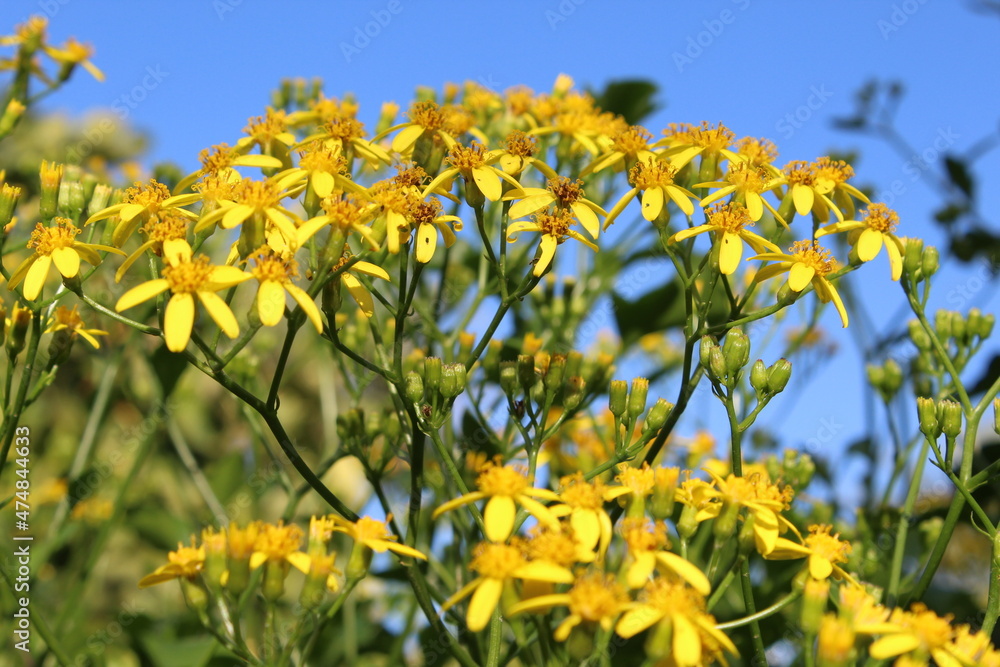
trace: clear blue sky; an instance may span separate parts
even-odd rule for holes
[[[903,79],[908,90],[898,117],[898,129],[920,150],[935,154],[943,142],[959,152],[996,128],[1000,102],[994,64],[1000,61],[1000,21],[969,11],[969,4],[939,0],[771,2],[760,0],[719,0],[695,3],[639,3],[578,0],[497,3],[392,1],[279,3],[244,0],[126,3],[103,0],[4,1],[0,5],[0,32],[34,13],[48,14],[55,41],[73,35],[96,46],[95,61],[108,77],[99,85],[81,71],[67,88],[45,102],[47,107],[78,114],[95,107],[128,108],[128,121],[153,133],[152,159],[173,161],[193,170],[200,149],[222,141],[235,142],[248,117],[262,113],[281,77],[323,77],[328,96],[353,92],[361,102],[363,119],[372,123],[381,101],[408,102],[415,84],[439,87],[443,82],[471,79],[498,90],[520,83],[544,91],[561,71],[572,75],[580,85],[598,87],[614,79],[645,77],[659,84],[661,109],[647,125],[656,135],[668,122],[722,121],[740,134],[775,139],[784,159],[812,159],[833,150],[860,149],[863,159],[855,165],[859,182],[887,191],[898,180],[904,190],[889,203],[902,215],[900,234],[939,238],[928,219],[939,201],[928,183],[930,176],[874,140],[833,130],[829,120],[852,111],[853,94],[868,78]],[[787,443],[816,438],[825,424],[841,424],[830,446],[859,434],[861,409],[857,397],[837,390],[858,385],[850,342],[831,311],[823,321],[843,351],[813,379],[818,388],[799,397],[781,423]],[[934,288],[938,306],[997,310],[997,292],[971,275],[946,270]],[[901,291],[890,283],[884,256],[856,274],[857,285],[871,295],[874,321],[882,326],[900,315]],[[993,152],[977,165],[981,176],[1000,184],[1000,152]],[[982,193],[984,211],[997,210],[999,194],[995,188]],[[962,287],[973,292],[971,299],[954,297]]]

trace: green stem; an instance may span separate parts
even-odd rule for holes
[[[5,411],[3,417],[3,428],[0,436],[0,479],[2,474],[19,420],[24,409],[28,389],[37,359],[39,343],[41,336],[41,323],[42,315],[40,311],[34,311],[32,319],[30,337],[25,354],[25,361],[16,395]],[[7,395],[8,401],[10,397],[9,391]]]
[[[929,439],[925,437],[924,442],[920,450],[913,477],[900,515],[890,570],[890,576],[887,591],[887,603],[890,607],[895,605],[898,594],[907,534],[913,515],[913,510],[919,491],[930,443]]]
[[[794,602],[802,595],[802,590],[793,590],[787,595],[768,607],[745,617],[724,623],[718,624],[716,628],[723,631],[733,629],[747,625],[756,623],[775,614]]]
[[[31,609],[31,621],[33,629],[37,631],[40,637],[44,640],[47,650],[52,652],[60,664],[66,666],[75,664],[72,659],[62,647],[57,638],[57,633],[50,628],[43,615]],[[12,579],[7,567],[0,567],[0,574],[9,588],[12,596],[19,597],[15,590],[15,583]]]
[[[503,633],[503,624],[500,614],[499,605],[494,610],[490,623],[489,636],[489,642],[487,656],[486,667],[499,667],[500,662],[500,650],[502,645]]]

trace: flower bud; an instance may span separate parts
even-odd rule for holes
[[[924,435],[932,439],[937,439],[941,433],[941,429],[937,413],[937,407],[933,399],[924,397],[919,397],[917,401],[919,424],[919,428]]]
[[[628,383],[622,380],[614,380],[610,382],[609,395],[609,409],[616,418],[621,418],[626,412],[628,405]]]
[[[689,540],[698,530],[699,524],[696,518],[698,510],[691,505],[685,504],[682,508],[680,517],[677,524],[677,530],[680,537],[685,540]]]
[[[530,392],[538,380],[535,368],[535,359],[533,355],[529,354],[518,355],[517,366],[518,378],[522,388],[526,392]]]
[[[566,377],[582,376],[583,360],[583,356],[580,352],[573,350],[568,353],[567,357],[565,373]]]
[[[939,403],[938,408],[939,412],[938,416],[942,431],[946,437],[951,438],[957,437],[961,431],[963,414],[961,405],[954,401],[948,400],[944,400]]]
[[[905,248],[903,260],[903,270],[907,275],[912,276],[921,266],[924,244],[922,239],[914,238],[908,238],[905,243]]]
[[[952,311],[951,314],[951,327],[952,335],[959,345],[967,345],[969,341],[967,323],[966,319],[962,317],[960,313]]]
[[[649,383],[647,378],[634,378],[631,384],[631,390],[628,397],[627,408],[628,417],[633,420],[637,419],[645,410]]]
[[[908,326],[909,335],[914,344],[918,349],[923,351],[930,350],[932,345],[930,337],[924,329],[919,320],[914,319],[909,321]]]
[[[768,391],[767,382],[767,369],[763,361],[759,359],[754,362],[751,368],[750,375],[750,381],[751,387],[755,390],[758,400]]]
[[[503,346],[503,341],[497,339],[493,339],[488,343],[485,354],[482,359],[482,366],[484,370],[489,377],[496,377],[499,372],[500,356]]]
[[[40,169],[40,175],[41,191],[39,205],[39,216],[46,222],[56,215],[58,199],[59,188],[63,173],[63,166],[43,160]]]
[[[643,425],[643,434],[658,431],[664,425],[670,413],[674,407],[671,403],[660,397],[650,409],[646,416]]]
[[[984,340],[990,337],[995,324],[995,314],[989,313],[982,317],[977,328],[976,334],[979,338]]]
[[[180,580],[183,596],[189,608],[199,613],[204,613],[208,606],[208,596],[207,592],[199,582],[180,576]]]
[[[699,350],[700,362],[704,368],[709,369],[710,363],[710,358],[711,350],[716,347],[715,342],[711,336],[706,335],[701,337]]]
[[[5,136],[10,133],[20,120],[26,110],[26,106],[17,99],[11,98],[1,117],[0,118],[0,137]]]
[[[709,364],[708,369],[709,377],[715,381],[721,383],[725,383],[727,379],[727,373],[728,369],[723,352],[718,346],[712,348],[709,357]]]
[[[261,590],[264,598],[269,602],[274,602],[281,598],[284,592],[284,583],[289,571],[289,566],[287,562],[283,561],[275,561],[269,560],[263,565],[264,569],[264,576]]]
[[[855,651],[856,638],[854,630],[850,622],[840,618],[832,613],[828,613],[821,619],[817,645],[817,667],[847,667],[855,664],[856,650]]]
[[[568,411],[575,410],[581,403],[585,395],[586,383],[583,377],[576,375],[568,378],[565,385],[563,400],[563,407]]]
[[[404,382],[404,396],[406,400],[412,403],[418,403],[424,400],[424,388],[423,381],[419,374],[414,371],[410,371],[406,376]]]
[[[930,278],[939,269],[939,254],[937,248],[933,246],[927,246],[924,250],[921,261],[921,269],[924,279]]]
[[[0,187],[0,230],[6,227],[12,220],[17,201],[21,193],[21,188],[13,186],[3,183]]]
[[[826,610],[830,592],[830,584],[828,579],[819,580],[809,577],[805,580],[802,610],[800,620],[801,628],[808,634],[814,634],[818,632],[821,624],[822,618]]]
[[[887,402],[893,398],[902,386],[903,378],[902,370],[899,365],[895,360],[890,358],[883,366],[884,375],[883,380],[883,388]]]
[[[12,360],[16,358],[24,348],[26,342],[26,338],[32,315],[30,310],[16,303],[11,314],[11,318],[10,329],[7,336],[6,343],[9,358]]]
[[[425,388],[429,395],[435,394],[439,391],[442,377],[442,363],[440,358],[434,357],[428,357],[424,359],[424,371],[423,378]]]
[[[78,180],[71,180],[63,179],[60,185],[58,197],[58,207],[60,214],[73,220],[79,220],[86,205],[86,198],[83,184]]]
[[[938,310],[935,314],[935,318],[934,329],[939,340],[943,342],[947,341],[952,336],[952,319],[950,311]]]
[[[553,394],[561,388],[564,380],[567,359],[565,355],[560,354],[556,354],[551,357],[547,371],[543,377],[543,381],[546,392]]]
[[[518,362],[514,361],[502,361],[499,367],[499,380],[502,389],[507,396],[512,397],[518,387],[518,376],[517,372]]]
[[[460,362],[448,364],[443,366],[440,390],[442,395],[446,398],[454,398],[463,392],[466,386],[467,380],[467,371],[465,365]]]
[[[780,393],[787,385],[790,378],[792,366],[788,360],[781,358],[773,364],[768,370],[768,380],[767,384],[769,392],[775,394]]]
[[[884,381],[885,373],[883,367],[873,364],[868,364],[866,367],[866,372],[867,378],[871,386],[880,392]]]
[[[729,375],[734,376],[746,365],[749,359],[750,347],[750,341],[740,328],[734,328],[727,333],[722,349]]]

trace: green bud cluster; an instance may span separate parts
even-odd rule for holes
[[[907,239],[903,259],[903,272],[907,279],[915,283],[921,282],[931,277],[937,272],[940,263],[938,250],[933,246],[925,246],[921,239]]]

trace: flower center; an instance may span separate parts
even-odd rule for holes
[[[444,127],[446,120],[444,115],[436,103],[431,101],[415,102],[410,108],[408,115],[412,123],[420,126],[428,130],[438,130]]]
[[[746,226],[754,226],[748,211],[743,204],[735,203],[720,203],[713,206],[708,215],[709,219],[707,223],[726,232],[737,234]]]
[[[542,213],[535,216],[534,220],[544,234],[547,234],[561,240],[567,233],[573,221],[573,212],[569,209],[559,209],[554,213]]]
[[[561,208],[568,208],[570,205],[583,198],[584,194],[581,180],[573,181],[565,177],[547,180],[547,188],[557,199]]]
[[[635,155],[640,151],[648,149],[652,134],[647,130],[640,126],[632,126],[612,137],[612,146],[613,150],[629,155]]]
[[[251,137],[257,142],[263,144],[269,143],[275,139],[278,135],[284,133],[287,127],[285,113],[283,110],[276,111],[268,109],[265,116],[258,116],[250,119],[247,125],[243,130],[244,133]]]
[[[364,542],[378,540],[384,540],[388,538],[394,538],[388,532],[386,524],[383,522],[366,516],[360,518],[355,525],[356,542]]]
[[[885,233],[890,233],[894,232],[899,220],[898,214],[883,203],[879,202],[870,205],[864,213],[864,222],[869,228]]]
[[[83,321],[77,311],[77,305],[72,308],[68,308],[61,306],[56,309],[54,318],[57,325],[73,330],[83,327]]]
[[[783,169],[789,185],[799,185],[814,186],[816,183],[815,174],[812,165],[806,161],[797,160],[789,162]]]
[[[231,201],[234,197],[235,182],[218,176],[214,172],[206,175],[203,179],[192,186],[195,191],[199,192],[203,203],[212,202],[217,202],[221,200]]]
[[[733,132],[720,123],[718,126],[713,127],[705,120],[698,126],[687,124],[671,124],[665,132],[673,145],[690,145],[699,146],[711,151],[716,152],[728,147],[732,143],[735,136]]]
[[[168,281],[171,291],[175,293],[193,293],[197,291],[208,281],[213,269],[207,256],[201,255],[189,261],[183,261],[176,265],[167,266],[163,270],[163,277]]]
[[[474,119],[470,113],[463,107],[455,105],[447,105],[441,109],[444,119],[444,124],[443,129],[450,134],[454,136],[458,136],[467,133],[474,125]]]
[[[629,172],[629,182],[635,187],[640,190],[673,185],[677,169],[664,160],[651,159],[646,162],[638,162]]]
[[[442,206],[437,199],[433,199],[418,202],[411,210],[410,215],[412,221],[415,225],[424,224],[432,224],[437,217],[441,215],[442,211]]]
[[[260,531],[261,522],[255,521],[243,528],[231,523],[226,530],[226,535],[229,557],[235,560],[246,560],[250,558],[257,542]]]
[[[252,273],[259,282],[272,281],[283,283],[287,282],[293,277],[297,276],[297,266],[294,259],[275,253],[267,246],[261,246],[252,256],[256,264],[252,269]]]
[[[49,256],[54,250],[73,246],[75,237],[80,231],[68,218],[54,217],[55,226],[46,228],[41,223],[37,223],[27,244],[27,248],[33,248],[39,256]]]
[[[537,141],[535,137],[530,136],[519,130],[513,130],[506,137],[502,145],[511,155],[522,157],[529,157],[533,156],[537,149]]]
[[[243,179],[237,184],[235,191],[238,201],[260,212],[277,206],[282,197],[277,185],[270,181],[256,181],[249,179]]]
[[[595,510],[603,507],[603,485],[598,481],[593,485],[584,480],[582,472],[578,471],[575,475],[563,477],[560,481],[561,486],[560,499],[566,504],[574,508]]]
[[[149,184],[144,185],[137,182],[134,186],[127,189],[123,198],[126,203],[141,205],[152,213],[156,212],[163,201],[170,197],[170,192],[166,185],[158,182],[154,179],[150,179]]]
[[[673,615],[680,615],[692,617],[702,614],[705,607],[703,598],[694,590],[690,588],[680,581],[665,577],[660,577],[647,585],[642,596],[646,604]]]
[[[479,142],[474,142],[468,147],[457,144],[452,147],[447,158],[447,162],[464,174],[470,173],[472,169],[479,168],[485,166],[485,148]]]
[[[352,117],[346,116],[338,116],[333,118],[324,126],[324,130],[328,133],[331,138],[340,140],[341,143],[346,143],[352,140],[362,138],[365,133],[363,124]]]
[[[668,539],[665,525],[661,522],[653,522],[646,518],[627,518],[623,520],[621,531],[629,551],[634,554],[658,551],[668,546]]]
[[[557,532],[550,530],[545,530],[534,535],[527,543],[527,553],[534,560],[544,560],[563,567],[572,567],[577,561],[577,544],[571,535],[566,532]]]
[[[828,183],[832,186],[845,182],[854,176],[854,170],[849,164],[842,160],[834,161],[825,156],[820,158],[813,164],[813,168],[817,181],[823,183]]]
[[[238,156],[232,148],[227,144],[223,143],[201,151],[199,155],[199,160],[203,166],[202,171],[209,174],[216,174],[230,167],[232,163]]]
[[[641,468],[632,467],[627,464],[622,464],[619,474],[615,478],[620,484],[630,488],[635,495],[640,496],[645,496],[651,493],[655,484],[655,473],[645,462]]]
[[[744,192],[748,191],[758,193],[762,193],[769,179],[766,171],[747,162],[736,162],[731,165],[729,170],[725,177],[726,181],[735,186],[740,190]]]
[[[833,563],[846,562],[848,554],[852,552],[852,545],[848,542],[839,540],[839,535],[831,535],[831,525],[815,525],[809,527],[810,533],[805,539],[806,546],[815,553]]]
[[[330,196],[323,199],[321,205],[325,213],[331,220],[335,224],[343,228],[360,223],[363,216],[364,207],[360,203],[353,199],[346,199],[342,198],[335,192]]]
[[[830,252],[822,247],[815,241],[802,240],[796,241],[790,249],[791,254],[800,262],[814,269],[821,276],[825,276],[836,269],[836,262],[830,256]]]
[[[580,578],[569,592],[570,600],[569,608],[571,612],[579,616],[586,621],[597,622],[604,618],[615,616],[628,600],[627,596],[621,585],[610,575],[601,576],[595,572]]]
[[[770,141],[766,139],[759,139],[751,137],[744,137],[736,142],[736,146],[738,153],[747,157],[750,163],[754,165],[760,165],[771,164],[778,156],[778,152],[776,146]]]
[[[267,555],[268,560],[283,560],[289,555],[299,549],[303,531],[296,525],[292,524],[287,526],[280,523],[278,525],[264,524],[262,532],[258,535],[255,545],[255,551],[261,552]]]
[[[411,164],[405,166],[401,164],[396,166],[398,174],[392,177],[392,182],[396,185],[402,188],[420,188],[430,180],[429,176],[423,168],[418,165]]]
[[[520,547],[515,545],[485,543],[481,543],[476,549],[469,568],[486,578],[503,580],[511,577],[514,571],[526,564],[526,560]]]
[[[168,240],[185,239],[189,221],[186,217],[174,211],[166,210],[154,217],[139,230],[147,236],[149,241],[156,243],[162,253],[162,243]]]
[[[492,463],[487,463],[481,471],[477,479],[477,487],[483,492],[491,496],[514,496],[523,492],[528,486],[527,471],[523,468],[511,466],[498,466]]]
[[[334,174],[340,174],[344,172],[346,167],[346,160],[339,154],[339,150],[328,147],[321,142],[317,141],[311,143],[306,150],[300,152],[300,167],[310,172],[322,172]]]
[[[168,561],[173,564],[181,566],[183,570],[183,576],[188,577],[192,577],[200,571],[202,567],[204,559],[201,550],[192,546],[184,546],[179,543],[177,551],[168,552]]]

